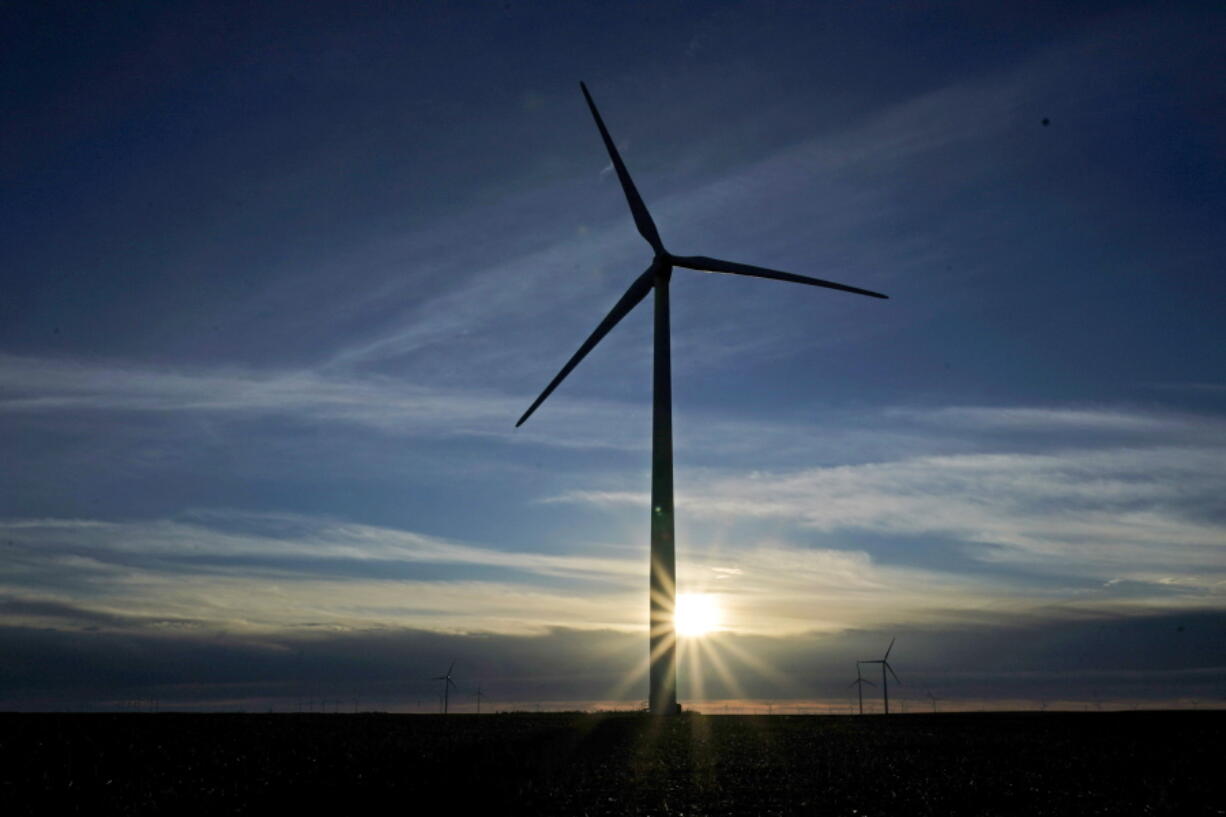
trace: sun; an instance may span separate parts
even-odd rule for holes
[[[678,595],[674,622],[677,635],[681,637],[699,637],[721,629],[722,619],[721,609],[716,595],[699,593],[683,593]]]

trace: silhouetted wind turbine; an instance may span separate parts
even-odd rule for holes
[[[900,680],[888,662],[888,657],[896,639],[893,637],[882,659],[878,660],[868,660],[858,661],[857,664],[880,664],[882,668],[884,714],[889,715],[888,683],[886,672],[888,670],[890,674],[894,676],[897,682],[901,684]]]
[[[436,676],[431,680],[443,681],[443,700],[444,714],[448,714],[449,700],[449,689],[457,686],[452,678],[452,672],[455,661],[453,660],[446,674],[441,676]]]
[[[856,664],[857,672],[857,679],[849,685],[857,687],[859,706],[859,714],[863,716],[863,685],[876,686],[866,679],[863,678],[860,671],[860,663],[858,660]]]
[[[654,346],[651,535],[649,579],[649,711],[657,715],[679,712],[676,699],[676,663],[674,615],[676,594],[671,413],[670,330],[668,286],[674,266],[702,271],[743,275],[811,285],[880,298],[888,296],[847,285],[704,256],[676,256],[666,251],[655,225],[622,160],[584,83],[579,83],[616,172],[638,230],[655,252],[651,264],[631,285],[587,339],[515,424],[520,427],[604,336],[654,289]]]
[[[939,700],[931,691],[927,691],[927,696],[931,702],[932,708],[934,715],[937,711],[937,701]]]

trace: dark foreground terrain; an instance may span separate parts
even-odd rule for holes
[[[689,716],[659,719],[636,715],[541,714],[422,716],[418,715],[0,714],[0,808],[5,814],[124,813],[208,814],[267,813],[276,808],[328,814],[417,813],[440,806],[451,814],[867,815],[1226,814],[1226,766],[1222,759],[1225,712],[865,716]]]

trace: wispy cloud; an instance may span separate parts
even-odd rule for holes
[[[115,414],[160,414],[181,422],[196,416],[222,421],[267,418],[357,427],[389,435],[438,439],[469,437],[551,447],[641,450],[650,446],[648,391],[632,402],[572,398],[552,401],[541,420],[517,429],[513,424],[535,395],[529,391],[513,394],[456,387],[417,385],[396,377],[331,370],[246,368],[215,366],[160,367],[113,361],[26,357],[0,354],[0,411],[11,423],[36,422],[41,429],[73,425],[82,417],[112,418]],[[766,448],[797,456],[815,452],[824,459],[834,456],[873,456],[873,452],[913,450],[932,438],[931,428],[906,428],[900,418],[917,427],[932,424],[925,413],[887,412],[882,423],[870,428],[862,412],[831,412],[828,419],[839,434],[818,433],[810,426],[783,422],[731,419],[720,414],[684,411],[688,419],[676,431],[680,456],[705,457],[716,451],[735,456]]]
[[[517,552],[448,541],[396,529],[301,516],[211,512],[183,518],[116,522],[74,519],[19,519],[0,522],[6,568],[0,575],[0,590],[10,601],[0,612],[9,623],[88,618],[93,626],[139,628],[167,626],[244,631],[380,627],[493,632],[533,632],[556,626],[635,629],[645,625],[646,548],[615,543],[603,549],[587,544],[578,555]],[[936,571],[876,564],[867,554],[758,538],[747,542],[689,545],[683,552],[679,590],[719,594],[729,628],[739,632],[778,633],[838,630],[906,617],[914,623],[980,608],[990,597],[999,605],[1027,601],[1000,583],[942,575]],[[940,597],[939,612],[931,602],[934,592]]]
[[[1216,503],[1226,488],[1219,467],[1222,446],[1205,448],[1150,445],[1055,450],[1047,453],[999,452],[917,457],[863,464],[734,475],[701,468],[681,474],[679,503],[682,526],[680,588],[720,594],[734,630],[781,633],[955,619],[988,608],[1022,614],[1040,604],[1082,604],[1094,609],[1220,607],[1226,592],[1222,553],[1226,535]],[[231,623],[239,627],[392,626],[521,632],[558,624],[626,628],[640,624],[643,547],[585,545],[574,555],[509,551],[378,526],[304,516],[212,512],[179,518],[121,522],[67,519],[16,519],[0,524],[0,535],[8,541],[6,592],[33,604],[93,601],[100,615]],[[637,509],[647,503],[642,490],[569,491],[551,501]],[[926,544],[915,557],[899,562],[866,536]],[[425,568],[432,565],[487,571],[481,578]],[[1149,429],[1139,418],[1122,426]]]
[[[802,264],[803,269],[873,270],[869,279],[861,272],[857,284],[878,288],[885,276],[896,277],[930,259],[922,247],[864,241],[862,231],[875,231],[896,205],[880,179],[889,174],[891,187],[917,175],[916,166],[957,153],[958,185],[972,185],[989,171],[992,155],[983,145],[990,135],[1010,129],[1026,105],[1023,99],[1057,77],[1050,56],[1022,68],[950,86],[871,112],[836,131],[783,148],[734,169],[721,165],[648,202],[670,244],[697,252],[752,249],[745,262]],[[580,223],[580,232],[552,231],[547,246],[526,245],[494,212],[484,214],[493,223],[469,225],[491,251],[470,259],[475,268],[430,276],[431,290],[366,337],[348,340],[328,361],[330,366],[361,367],[390,358],[443,353],[462,345],[467,350],[472,373],[496,374],[514,359],[505,349],[506,337],[517,337],[520,361],[530,360],[562,339],[575,347],[650,258],[650,252],[635,233],[616,186],[578,182],[534,184],[528,179],[524,190],[500,198],[502,210],[538,210],[543,223]],[[720,333],[699,331],[708,362],[711,350],[727,344],[731,350],[771,352],[762,330],[777,339],[797,328],[758,319],[749,334],[725,326]],[[858,336],[854,322],[813,300],[823,320],[805,325],[813,344],[843,344]],[[411,283],[391,274],[385,283],[360,300],[368,306],[409,293]],[[652,146],[656,154],[673,153],[670,164],[704,150],[706,140],[719,138],[718,130],[712,135],[694,134],[695,144]],[[591,223],[613,203],[619,216]],[[806,236],[803,246],[793,238],[780,241],[780,235]],[[574,117],[587,120],[581,106],[573,106]],[[750,311],[762,311],[762,304],[742,303]],[[711,233],[711,226],[721,224],[732,228]],[[416,365],[429,367],[429,361],[414,357]],[[432,255],[417,262],[429,269]],[[639,181],[653,187],[650,176]]]
[[[1220,464],[1225,445],[1213,448],[1153,447],[1068,450],[1041,454],[1006,452],[924,457],[876,463],[735,476],[699,471],[680,481],[680,512],[709,520],[775,519],[823,533],[826,538],[854,537],[857,532],[899,537],[935,537],[959,543],[968,560],[1014,566],[1056,577],[1082,576],[1187,588],[1199,604],[1221,604],[1226,595],[1226,530],[1221,521],[1219,500],[1226,488]],[[632,491],[572,491],[558,499],[610,506],[643,504],[646,495]]]
[[[1221,435],[1226,433],[1226,426],[1215,418],[1104,408],[1000,407],[955,406],[923,411],[899,409],[890,413],[905,415],[917,421],[961,429],[988,430],[1014,430],[1044,432],[1067,430],[1085,433],[1136,432],[1151,434],[1176,435],[1181,438],[1190,433],[1201,431]]]
[[[154,367],[119,363],[19,357],[0,354],[0,413],[28,416],[98,412],[122,412],[180,414],[205,413],[221,417],[293,417],[316,422],[346,423],[392,434],[442,437],[473,436],[535,442],[561,446],[604,447],[641,445],[641,435],[630,435],[623,406],[595,401],[571,402],[551,408],[553,419],[547,435],[534,433],[534,429],[515,431],[513,423],[528,403],[529,397],[455,388],[418,386],[386,375],[325,374],[309,370],[258,370],[229,367]],[[592,428],[603,428],[603,434],[586,433]]]
[[[559,624],[626,627],[638,620],[639,606],[625,600],[646,567],[623,550],[599,555],[590,545],[579,555],[515,552],[452,542],[407,531],[300,516],[211,512],[186,519],[115,522],[74,519],[19,519],[0,522],[0,546],[6,554],[0,585],[12,603],[3,611],[9,621],[60,617],[60,605],[86,609],[102,623],[179,620],[220,628],[256,629],[305,627],[413,626],[451,630],[525,631]]]

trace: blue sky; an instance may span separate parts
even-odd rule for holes
[[[856,658],[874,658],[895,634],[899,674],[952,700],[1220,700],[1226,688],[1226,550],[1222,196],[1226,150],[1216,13],[1202,4],[1095,4],[987,11],[979,5],[774,3],[293,5],[111,4],[90,9],[32,4],[4,10],[6,126],[0,156],[0,462],[0,637],[20,660],[0,684],[4,706],[104,705],[139,693],[188,702],[285,704],[310,692],[412,707],[445,662],[505,700],[636,700],[645,696],[646,549],[650,427],[650,309],[627,317],[522,429],[512,424],[648,261],[577,85],[586,80],[671,251],[736,259],[887,292],[889,301],[678,269],[671,285],[680,589],[717,595],[725,630],[693,653],[724,653],[686,670],[681,697],[839,699]]]

